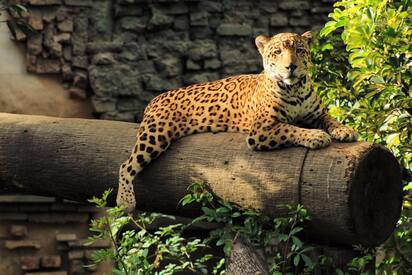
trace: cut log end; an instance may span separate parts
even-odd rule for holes
[[[402,185],[400,169],[397,161],[389,150],[379,145],[373,145],[362,154],[357,165],[353,172],[352,182],[349,197],[349,202],[353,225],[354,235],[358,236],[359,243],[369,246],[373,246],[382,243],[393,231],[400,216],[400,212],[402,203]]]

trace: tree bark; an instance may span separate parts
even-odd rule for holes
[[[391,153],[381,146],[365,142],[347,143],[335,143],[321,150],[310,150],[299,147],[266,152],[251,151],[246,146],[245,135],[232,133],[206,134],[188,136],[176,141],[167,152],[143,170],[135,182],[137,209],[193,217],[199,213],[199,209],[178,207],[178,202],[185,194],[188,186],[196,180],[206,182],[216,195],[240,206],[254,208],[274,217],[284,214],[284,210],[278,205],[300,203],[308,209],[312,219],[306,230],[311,236],[331,243],[350,244],[358,243],[368,246],[380,244],[391,234],[399,217],[402,200],[402,186],[399,165]],[[127,158],[135,142],[135,135],[138,125],[127,123],[97,120],[71,119],[5,114],[0,114],[0,190],[61,197],[72,200],[85,201],[94,196],[100,196],[105,189],[117,187],[118,167]]]
[[[233,241],[233,245],[231,253],[229,259],[227,260],[225,274],[230,275],[240,275],[238,274],[247,275],[259,275],[268,274],[269,270],[265,261],[257,252],[256,250],[245,237],[241,235],[237,235]]]

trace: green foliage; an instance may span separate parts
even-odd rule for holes
[[[9,4],[9,1],[5,0],[0,0],[0,15],[4,10],[9,16],[6,22],[8,26],[10,31],[15,38],[19,35],[16,33],[21,32],[29,36],[38,32],[29,24],[27,19],[29,14],[29,12],[25,6],[20,4]]]
[[[232,248],[232,242],[237,234],[241,234],[248,238],[253,245],[264,253],[268,259],[272,274],[293,274],[299,269],[301,274],[310,274],[317,264],[318,259],[314,260],[308,255],[314,248],[305,244],[299,237],[303,229],[301,225],[310,218],[307,212],[302,206],[285,206],[288,212],[288,217],[271,219],[256,211],[250,210],[242,210],[222,200],[216,199],[204,184],[195,183],[189,187],[189,192],[181,201],[182,206],[193,204],[201,206],[202,214],[187,224],[176,224],[148,229],[157,219],[169,219],[171,224],[175,218],[167,215],[142,213],[135,217],[125,214],[121,207],[108,208],[105,215],[92,221],[90,229],[93,235],[89,240],[89,244],[102,239],[111,240],[113,244],[112,248],[98,250],[93,256],[92,260],[96,264],[103,261],[115,261],[114,274],[172,274],[183,271],[188,271],[206,274],[224,274],[225,262],[225,256],[229,256]],[[210,231],[206,238],[188,238],[185,234],[188,228],[195,224],[204,221],[212,223],[218,227]],[[94,198],[90,201],[101,208],[106,206],[106,200],[111,190],[104,193],[102,198]],[[222,257],[215,257],[207,253],[207,248],[221,247],[224,253]]]
[[[209,237],[204,240],[208,244],[213,244],[222,248],[226,256],[229,256],[232,248],[232,242],[236,235],[240,234],[246,237],[256,249],[262,249],[271,267],[272,274],[293,274],[293,271],[298,267],[302,269],[303,274],[309,274],[315,266],[315,262],[307,255],[313,248],[304,244],[300,239],[299,234],[303,229],[301,226],[304,222],[310,219],[306,210],[301,205],[293,206],[283,206],[288,212],[287,217],[271,219],[259,212],[249,209],[241,209],[223,200],[214,198],[211,192],[207,190],[207,186],[199,183],[195,183],[189,187],[189,193],[180,201],[183,206],[193,203],[201,204],[202,215],[193,220],[193,223],[204,221],[221,224],[218,228],[210,231]]]
[[[313,74],[315,81],[315,88],[329,107],[334,116],[355,128],[360,134],[361,139],[379,143],[387,147],[395,154],[402,166],[405,190],[407,194],[412,188],[412,52],[412,0],[391,1],[387,0],[345,0],[335,3],[335,10],[329,15],[331,19],[321,31],[312,53],[314,61]],[[381,252],[384,258],[377,268],[383,272],[404,274],[412,272],[411,201],[410,195],[405,194],[402,216],[394,233]]]
[[[98,240],[107,239],[112,241],[113,247],[99,250],[93,254],[92,262],[97,263],[104,261],[114,261],[116,265],[113,271],[116,274],[171,274],[177,272],[186,271],[199,272],[204,273],[206,269],[205,263],[214,257],[209,254],[205,254],[198,257],[193,256],[194,252],[202,251],[206,246],[202,240],[197,238],[186,238],[181,235],[188,225],[174,224],[150,230],[147,228],[160,218],[174,220],[173,216],[154,213],[148,214],[142,213],[135,218],[131,215],[127,215],[120,206],[106,209],[106,213],[103,217],[92,220],[90,229],[94,235],[88,239],[90,244]],[[113,190],[109,190],[104,193],[102,198],[94,198],[90,200],[100,208],[105,207],[107,197]],[[131,225],[138,229],[126,228]],[[168,264],[162,265],[166,260]]]

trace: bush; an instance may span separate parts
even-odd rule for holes
[[[408,0],[395,1],[383,0],[345,0],[336,3],[334,11],[329,15],[331,19],[320,32],[320,36],[313,50],[315,89],[322,97],[334,116],[355,128],[360,134],[361,139],[382,144],[391,150],[402,165],[405,195],[402,216],[394,233],[382,250],[383,258],[378,267],[383,272],[404,274],[412,273],[412,243],[411,228],[412,222],[410,189],[412,190],[412,74],[412,1]]]
[[[104,261],[115,261],[114,274],[172,274],[184,271],[206,274],[224,274],[225,262],[225,257],[229,256],[232,249],[232,242],[236,234],[241,234],[250,240],[251,244],[265,254],[272,274],[290,274],[298,268],[302,274],[309,274],[317,266],[328,260],[323,256],[314,260],[308,255],[314,248],[303,243],[299,236],[304,227],[300,225],[309,219],[307,211],[300,205],[287,207],[289,215],[283,218],[271,219],[258,212],[251,210],[242,210],[222,200],[214,198],[205,185],[196,183],[189,187],[189,192],[181,201],[182,207],[195,203],[201,206],[202,214],[187,224],[180,223],[149,229],[152,224],[160,219],[169,219],[171,224],[176,217],[153,213],[142,213],[135,218],[124,213],[122,208],[116,207],[108,209],[103,217],[93,220],[90,229],[94,234],[89,240],[90,244],[97,240],[108,239],[112,241],[114,247],[107,249],[101,249],[94,253],[92,259],[95,264]],[[187,231],[192,225],[203,221],[213,223],[217,227],[208,233],[206,237],[187,237]],[[100,207],[105,207],[107,198],[111,190],[105,192],[102,198],[94,198],[90,201]],[[222,247],[223,252],[221,257],[210,255],[210,248]],[[134,228],[127,228],[130,224]]]

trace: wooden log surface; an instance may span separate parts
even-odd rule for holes
[[[165,154],[148,166],[137,178],[135,185],[137,209],[192,217],[198,213],[198,209],[177,207],[179,200],[185,195],[187,187],[196,180],[206,182],[217,196],[244,207],[249,207],[260,210],[273,217],[285,214],[280,204],[302,203],[309,211],[313,219],[306,230],[313,237],[332,243],[349,244],[377,245],[384,241],[393,230],[399,217],[402,200],[402,186],[399,166],[392,154],[381,146],[365,142],[347,143],[335,143],[324,149],[314,150],[298,147],[266,152],[251,151],[247,147],[244,134],[231,133],[205,134],[189,136],[176,141]],[[16,115],[0,113],[0,189],[4,192],[21,192],[33,194],[55,196],[77,201],[85,201],[93,196],[97,196],[110,187],[117,188],[118,165],[127,158],[135,142],[136,124],[100,120],[66,119],[48,117]]]

